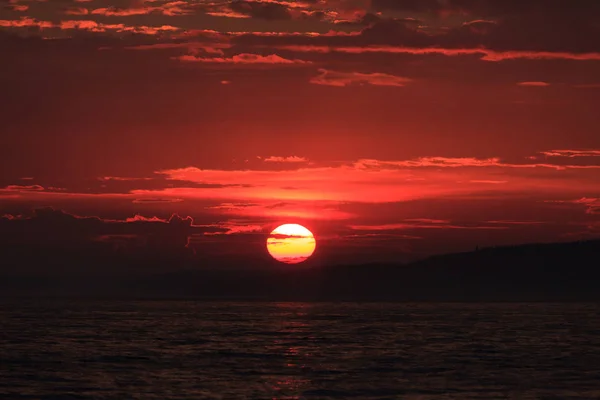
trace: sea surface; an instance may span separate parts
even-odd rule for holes
[[[600,399],[600,304],[367,304],[343,303],[240,303],[177,301],[0,300],[0,399],[505,399]]]

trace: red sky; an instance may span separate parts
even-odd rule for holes
[[[567,1],[467,0],[267,0],[181,0],[0,0],[0,87],[0,211],[3,233],[10,236],[18,221],[40,219],[39,207],[54,207],[57,233],[65,216],[98,217],[112,222],[90,237],[111,239],[112,235],[143,235],[146,228],[110,230],[119,224],[165,224],[173,213],[191,217],[197,232],[186,232],[199,253],[213,259],[262,255],[266,234],[279,223],[302,223],[315,233],[322,262],[409,260],[432,254],[503,244],[586,239],[600,236],[600,2],[593,0]]]

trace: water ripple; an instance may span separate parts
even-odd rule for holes
[[[506,398],[527,399],[600,399],[600,306],[591,304],[368,304],[250,303],[62,301],[20,301],[0,302],[0,398],[13,399],[383,399],[488,399]]]

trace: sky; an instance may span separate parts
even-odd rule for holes
[[[315,262],[331,264],[416,260],[430,255],[500,245],[600,238],[600,2],[593,0],[254,0],[0,0],[0,136],[0,230],[4,243],[75,247],[98,242],[127,247],[135,244],[185,250],[213,263],[243,263],[266,258],[265,236],[279,224],[296,223],[306,226],[316,236]]]

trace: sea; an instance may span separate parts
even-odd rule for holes
[[[0,299],[0,399],[415,399],[600,399],[600,304],[526,304],[504,303],[489,304],[429,303],[289,303],[178,301],[173,300],[113,301],[69,298],[65,299]]]

